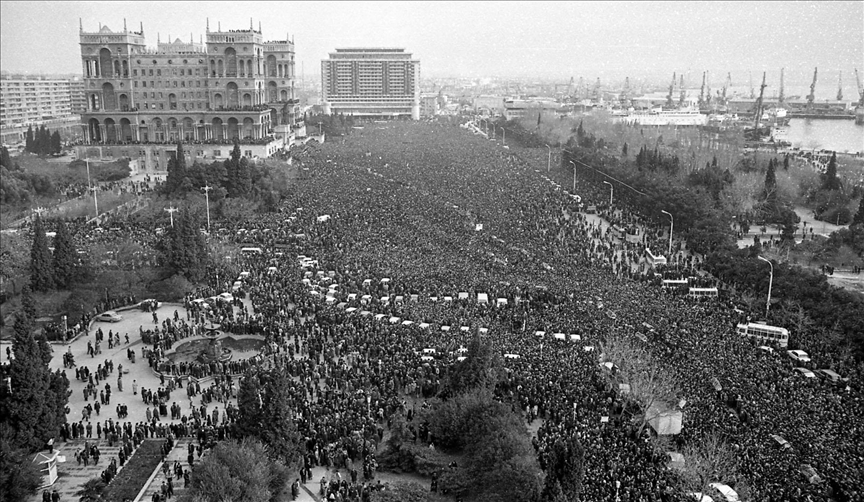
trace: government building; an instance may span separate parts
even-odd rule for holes
[[[210,31],[208,19],[205,39],[195,43],[193,38],[157,43],[156,49],[146,46],[143,27],[138,31],[123,30],[116,32],[101,24],[97,32],[87,32],[80,28],[80,41],[86,108],[80,117],[84,143],[76,147],[78,158],[109,160],[127,158],[135,169],[142,172],[166,169],[168,160],[176,154],[176,142],[182,141],[189,163],[197,159],[206,162],[227,158],[236,139],[240,144],[242,154],[251,158],[265,158],[291,145],[298,125],[299,102],[295,97],[295,48],[292,40],[264,41],[260,27],[255,31],[250,18],[250,29]]]
[[[415,120],[420,120],[420,62],[402,49],[392,48],[352,48],[348,49],[336,49],[327,60],[322,60],[322,98],[325,114],[339,114],[352,115],[359,118],[390,118],[409,117]]]

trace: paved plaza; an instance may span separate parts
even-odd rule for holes
[[[50,488],[58,490],[63,500],[79,500],[74,495],[87,480],[98,477],[118,451],[118,446],[109,449],[107,440],[97,438],[95,429],[96,421],[103,422],[111,418],[115,423],[129,422],[133,424],[145,421],[148,407],[141,398],[141,389],[149,389],[155,391],[161,386],[159,375],[149,366],[146,358],[142,357],[142,350],[145,346],[140,335],[140,329],[156,329],[152,314],[136,308],[117,312],[124,318],[119,322],[92,322],[89,333],[81,335],[69,344],[52,344],[53,356],[49,366],[52,371],[59,369],[65,372],[70,382],[69,413],[67,420],[71,423],[82,421],[84,408],[94,401],[84,399],[85,382],[75,378],[75,368],[63,368],[63,354],[70,351],[78,368],[89,367],[92,374],[100,364],[112,361],[115,369],[106,382],[111,385],[110,405],[103,406],[99,415],[92,413],[93,436],[89,443],[98,447],[103,454],[98,465],[78,465],[75,459],[75,451],[84,446],[84,439],[70,440],[64,443],[59,436],[55,440],[55,446],[66,461],[58,464],[58,481]],[[188,415],[193,406],[198,407],[202,405],[202,393],[190,399],[186,393],[186,382],[183,387],[172,392],[170,406],[174,401],[181,405],[182,413]],[[181,318],[186,319],[186,309],[179,304],[164,304],[156,311],[160,324],[167,315],[173,317],[175,310]],[[101,328],[106,337],[100,345],[101,353],[94,356],[88,355],[88,342],[95,346],[95,332]],[[108,349],[107,338],[108,332],[119,333],[121,345]],[[179,441],[169,458],[182,454],[184,460],[187,441]],[[116,407],[120,404],[127,405],[128,418],[118,419]],[[218,406],[220,413],[224,408],[223,403],[212,402],[207,407],[208,413]],[[3,341],[0,345],[0,353],[6,358],[6,347],[11,346],[11,341]],[[212,377],[199,379],[202,389],[209,386]],[[134,364],[127,356],[127,349],[134,349],[136,357]],[[257,352],[234,354],[238,358],[253,357]],[[180,344],[205,337],[187,337],[176,344],[175,348]],[[122,371],[122,392],[117,385],[117,376]],[[169,416],[159,417],[163,424],[173,423]],[[41,492],[31,499],[35,502],[41,501]],[[133,382],[138,386],[137,393],[133,394]],[[125,343],[125,334],[129,334],[129,344]],[[157,486],[161,484],[162,477],[157,477]],[[98,387],[104,388],[105,380]],[[184,451],[178,454],[180,446]],[[236,406],[236,398],[231,400]]]

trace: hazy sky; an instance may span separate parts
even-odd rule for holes
[[[814,67],[819,66],[821,89],[836,88],[838,71],[843,71],[848,94],[854,94],[854,67],[864,65],[864,2],[533,2],[143,2],[28,2],[0,1],[2,70],[53,73],[81,73],[78,42],[79,18],[83,18],[85,31],[96,32],[100,23],[122,31],[124,16],[130,29],[137,29],[142,21],[148,45],[156,46],[156,36],[200,40],[207,16],[214,31],[220,22],[223,30],[248,28],[252,16],[256,30],[261,20],[265,40],[284,39],[288,32],[296,42],[298,76],[304,67],[307,76],[320,73],[320,60],[336,47],[363,46],[404,47],[421,60],[421,73],[426,76],[516,76],[612,78],[659,77],[685,71],[692,80],[701,80],[701,71],[711,69],[716,89],[727,71],[741,84],[749,72],[777,74],[784,65],[790,82],[808,83]]]

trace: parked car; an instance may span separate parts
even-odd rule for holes
[[[232,294],[225,292],[218,295],[217,298],[220,301],[228,303],[233,302],[234,298]]]
[[[810,357],[805,351],[799,350],[787,350],[787,354],[794,360],[800,362],[807,363],[811,361]]]
[[[113,311],[108,311],[103,313],[96,316],[95,319],[96,321],[109,322],[119,322],[123,319],[120,315]]]

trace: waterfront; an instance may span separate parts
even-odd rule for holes
[[[808,150],[817,149],[823,149],[847,153],[864,152],[864,125],[856,125],[853,120],[808,119],[792,118],[782,139],[790,142],[792,146]]]

